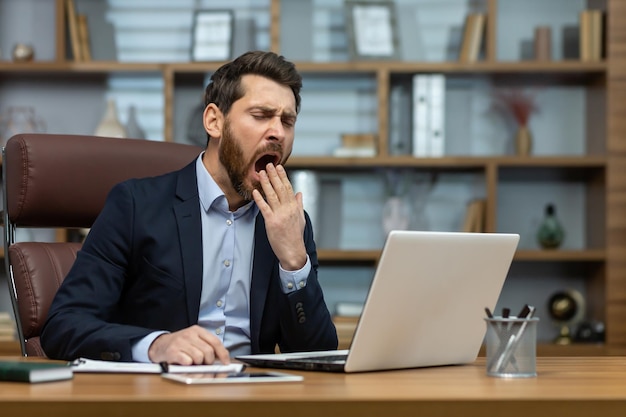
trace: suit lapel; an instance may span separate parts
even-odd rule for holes
[[[202,246],[201,223],[199,197],[197,188],[196,165],[195,161],[181,170],[179,174],[176,193],[181,202],[174,207],[175,215],[178,226],[178,237],[180,244],[186,292],[188,320],[190,324],[196,324],[198,319],[200,301],[202,285]]]
[[[272,269],[274,265],[274,254],[267,238],[263,216],[259,213],[256,218],[255,227],[255,236],[254,253],[251,283],[250,310],[250,321],[252,348],[253,352],[259,350],[259,339],[262,316],[272,276]]]

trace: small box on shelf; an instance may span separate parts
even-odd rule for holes
[[[342,134],[342,146],[333,150],[333,155],[336,157],[372,157],[376,156],[376,135],[372,134]]]

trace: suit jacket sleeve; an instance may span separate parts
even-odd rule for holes
[[[318,280],[318,261],[311,223],[307,214],[304,236],[306,249],[311,262],[311,268],[305,288],[287,294],[283,293],[280,284],[278,261],[272,251],[266,235],[262,214],[257,218],[254,262],[251,291],[251,321],[252,353],[273,353],[277,344],[282,352],[288,352],[314,350],[332,350],[337,348],[338,342],[336,331],[324,299],[322,289]],[[264,281],[270,279],[269,284]],[[265,292],[262,288],[269,288]]]
[[[58,291],[50,309],[41,337],[42,348],[50,358],[70,360],[80,357],[128,361],[132,360],[131,344],[154,330],[176,331],[190,325],[182,270],[181,251],[177,237],[177,225],[173,215],[172,201],[175,185],[175,175],[164,180],[136,182],[132,180],[118,185],[110,192],[102,212],[94,224],[73,266]]]

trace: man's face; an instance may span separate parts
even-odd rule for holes
[[[261,76],[247,75],[242,78],[245,95],[234,103],[224,122],[219,151],[219,159],[225,170],[234,189],[246,200],[252,200],[252,190],[255,188],[262,192],[259,180],[258,172],[266,167],[267,163],[284,164],[292,151],[296,118],[295,99],[291,89]]]

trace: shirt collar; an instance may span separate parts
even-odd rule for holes
[[[202,152],[197,159],[196,164],[196,170],[198,186],[198,191],[202,208],[206,213],[213,207],[214,209],[224,213],[230,213],[225,195],[221,189],[214,180],[204,165],[202,160],[205,152]],[[239,217],[252,209],[255,216],[258,212],[258,208],[253,200],[246,204],[235,211],[235,217]]]

